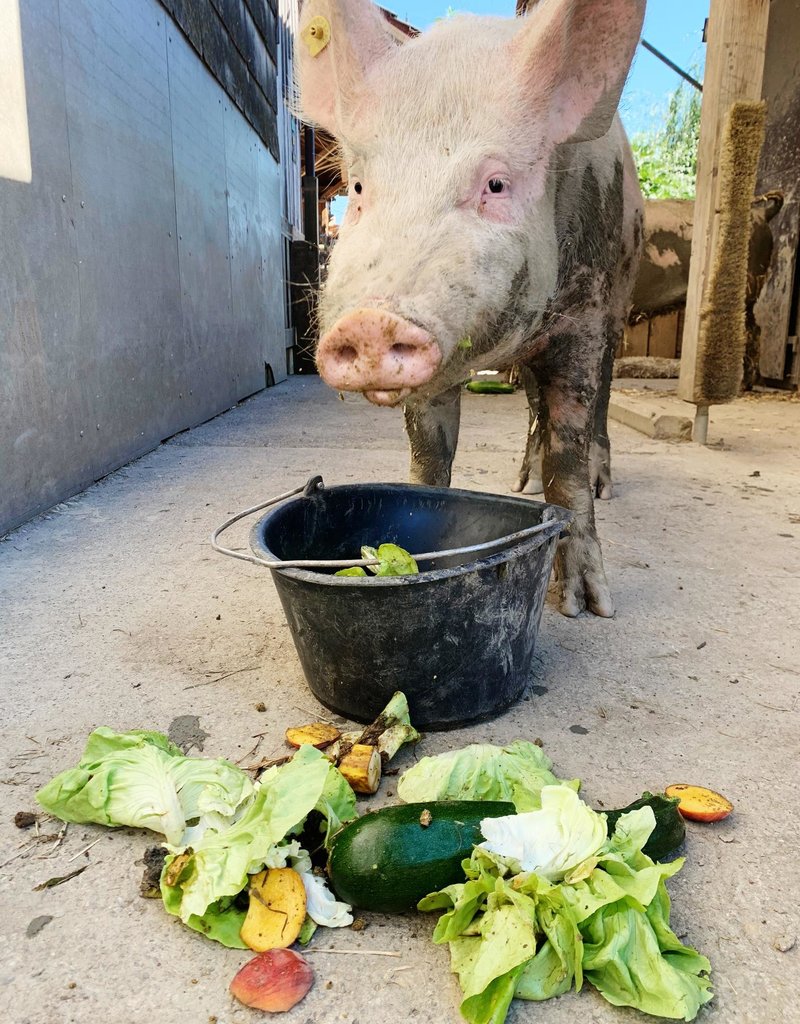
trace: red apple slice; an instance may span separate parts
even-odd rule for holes
[[[308,962],[300,955],[289,949],[272,949],[253,958],[241,968],[230,984],[230,992],[235,998],[246,1006],[270,1012],[286,1012],[302,1000],[311,988],[314,980],[313,972]]]

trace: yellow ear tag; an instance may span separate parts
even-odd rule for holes
[[[331,36],[331,30],[330,25],[327,19],[321,16],[315,16],[301,33],[301,37],[305,43],[312,57],[316,57],[328,46]]]

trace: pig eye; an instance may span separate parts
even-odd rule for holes
[[[497,178],[493,178],[488,183],[488,189],[491,194],[501,194],[507,190],[507,184],[503,179]]]
[[[357,181],[354,185],[354,190],[357,195],[361,195],[363,191],[363,186],[361,182]]]

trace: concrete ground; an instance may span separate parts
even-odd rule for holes
[[[196,715],[206,734],[203,753],[243,761],[283,752],[283,729],[321,714],[305,683],[267,570],[220,558],[209,549],[208,533],[228,515],[322,473],[328,483],[404,479],[408,459],[399,414],[377,410],[358,399],[342,403],[315,380],[295,379],[178,438],[6,538],[0,546],[0,935],[0,1019],[19,1024],[113,1021],[119,1024],[247,1024],[260,1016],[233,1003],[226,986],[247,955],[215,945],[184,928],[137,892],[147,835],[40,821],[40,840],[13,827],[14,812],[35,809],[35,789],[77,760],[88,732],[99,725],[167,730],[179,716]],[[566,620],[548,607],[542,626],[535,686],[517,707],[493,723],[425,737],[419,753],[431,754],[471,742],[540,737],[561,775],[582,777],[587,800],[615,807],[672,782],[693,781],[721,790],[735,802],[736,813],[722,825],[689,827],[686,868],[672,883],[675,929],[712,959],[717,999],[701,1018],[724,1024],[796,1022],[800,959],[798,766],[800,707],[800,402],[764,397],[713,411],[710,447],[662,443],[612,424],[617,495],[597,511],[617,612],[615,620]],[[319,933],[310,951],[317,985],[286,1021],[313,1024],[458,1021],[457,990],[445,949],[431,945],[432,916],[372,917],[365,931]],[[514,476],[525,428],[523,399],[467,396],[455,485],[503,493]],[[515,1003],[510,1022],[609,1024],[638,1019],[587,991],[541,1005]],[[80,867],[88,870],[58,887],[34,892],[35,885]],[[392,779],[387,779],[380,799],[392,802]]]

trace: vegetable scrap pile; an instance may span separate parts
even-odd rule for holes
[[[417,741],[404,695],[398,693],[381,716],[363,731],[344,735],[324,722],[287,731],[287,739],[298,750],[283,763],[270,765],[256,783],[227,761],[185,757],[161,734],[93,732],[78,767],[61,774],[40,792],[39,801],[50,813],[69,821],[148,828],[163,833],[165,858],[154,858],[160,895],[167,910],[190,927],[225,945],[257,952],[231,983],[231,993],[247,1005],[278,1013],[297,1004],[311,988],[314,976],[306,960],[288,946],[308,943],[318,926],[340,928],[353,924],[352,906],[383,912],[442,911],[432,938],[449,946],[452,968],[462,987],[461,1013],[472,1024],[502,1024],[513,998],[541,1001],[590,983],[611,1003],[665,1018],[690,1021],[712,997],[708,959],[680,941],[670,927],[670,902],[665,883],[683,867],[683,859],[661,864],[685,839],[684,817],[713,822],[730,813],[732,806],[720,795],[684,784],[606,814],[594,811],[578,797],[579,782],[558,780],[541,748],[521,740],[504,747],[480,744],[421,760],[398,780],[401,804],[358,817],[355,792],[375,793],[382,768],[404,743]],[[319,866],[325,860],[333,893]]]
[[[336,900],[314,859],[324,858],[332,835],[358,816],[355,792],[376,792],[382,767],[405,743],[420,739],[411,725],[406,698],[398,692],[374,724],[348,738],[324,725],[289,731],[294,744],[312,736],[318,746],[303,742],[287,762],[267,767],[257,782],[227,760],[187,757],[161,733],[142,731],[119,733],[101,727],[92,733],[77,767],[60,774],[36,794],[42,808],[63,821],[149,829],[164,835],[164,857],[149,855],[150,871],[159,870],[158,889],[166,909],[189,927],[228,947],[255,950],[265,957],[234,982],[232,991],[240,1000],[264,1009],[286,1009],[287,990],[299,1001],[310,970],[298,954],[278,957],[275,950],[309,942],[318,926],[340,928],[352,925],[351,907]],[[261,980],[254,995],[253,978]]]

